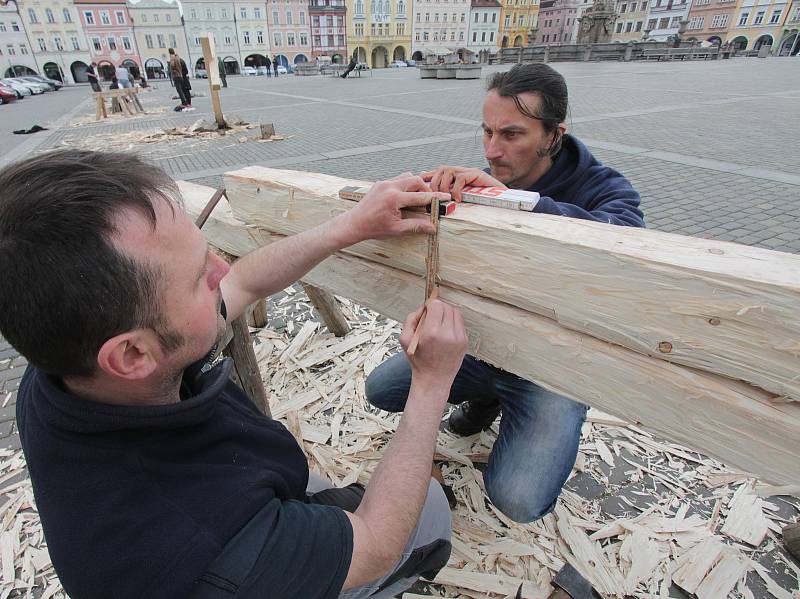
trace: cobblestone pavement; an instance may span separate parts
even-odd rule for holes
[[[788,252],[800,252],[800,111],[800,71],[796,58],[746,59],[678,64],[600,64],[566,63],[552,65],[566,76],[570,92],[570,130],[585,142],[599,159],[625,174],[641,193],[648,226],[659,230],[733,241]],[[186,140],[149,144],[132,144],[133,133],[187,125],[201,117],[211,118],[209,97],[195,97],[196,111],[186,114],[172,113],[171,87],[166,82],[141,97],[151,116],[101,123],[92,122],[93,108],[85,92],[61,92],[70,115],[81,121],[79,126],[60,126],[27,145],[30,152],[75,145],[134,150],[175,177],[220,187],[224,171],[253,164],[299,169],[373,180],[447,164],[484,166],[479,125],[487,75],[505,67],[484,69],[484,81],[420,80],[415,69],[390,69],[347,80],[325,77],[229,78],[229,88],[222,90],[222,108],[252,122],[273,122],[277,132],[290,138],[270,144],[238,139],[254,135],[246,131],[213,140]],[[13,423],[16,390],[26,362],[0,338],[0,446],[20,444]],[[25,101],[14,118],[29,121],[22,108],[34,110],[35,101]],[[195,92],[207,91],[206,81],[194,81]],[[797,517],[792,504],[785,504],[786,518]],[[623,491],[606,491],[610,501]]]

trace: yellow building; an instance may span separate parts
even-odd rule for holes
[[[410,17],[411,11],[411,0],[347,0],[347,48],[349,57],[355,55],[358,62],[367,64],[371,68],[383,68],[395,61],[404,61],[410,58],[412,22]]]
[[[778,53],[784,23],[790,15],[790,0],[738,0],[734,19],[727,32],[727,37],[725,41],[729,42],[738,50],[758,51],[768,45],[768,53]]]
[[[502,5],[501,20],[499,29],[500,47],[521,47],[527,44],[529,30],[537,25],[539,9],[539,0],[501,0]]]

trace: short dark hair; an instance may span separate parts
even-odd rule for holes
[[[180,346],[180,337],[168,331],[159,306],[161,273],[157,267],[140,262],[116,249],[111,239],[118,230],[118,218],[124,209],[136,210],[156,228],[155,201],[166,201],[173,209],[180,196],[173,181],[163,171],[130,154],[65,149],[23,160],[0,171],[0,333],[34,366],[47,373],[62,376],[89,376],[96,371],[96,355],[103,343],[115,335],[139,328],[152,328],[167,349]]]
[[[568,108],[568,90],[564,77],[553,68],[545,64],[528,64],[515,66],[508,71],[496,73],[489,78],[488,91],[494,91],[502,97],[512,97],[518,110],[527,117],[541,121],[547,132],[557,131],[559,125],[566,120]],[[541,99],[538,111],[534,114],[518,97],[524,93],[534,93]],[[553,143],[545,154],[554,156],[561,149],[561,135],[556,135]]]
[[[168,53],[171,54],[175,54],[175,50],[172,48],[168,48]]]

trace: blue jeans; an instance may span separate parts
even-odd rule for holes
[[[451,387],[449,402],[456,405],[468,400],[498,401],[502,411],[498,437],[492,449],[484,476],[486,491],[493,504],[508,517],[517,522],[530,522],[540,519],[551,511],[576,459],[582,425],[585,419],[587,406],[546,390],[533,383],[467,355]],[[390,412],[403,412],[411,384],[411,369],[404,353],[400,352],[383,363],[371,373],[366,382],[366,396],[371,404]]]

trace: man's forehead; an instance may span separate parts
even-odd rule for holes
[[[491,90],[486,97],[483,108],[484,120],[491,119],[495,127],[516,125],[529,126],[534,120],[520,112],[513,97],[507,96],[500,96],[495,90]],[[518,99],[527,110],[533,114],[538,114],[541,100],[538,94],[534,92],[526,92],[518,95]]]
[[[141,209],[133,208],[126,208],[120,211],[116,219],[116,233],[113,237],[114,244],[128,252],[134,255],[150,255],[187,244],[194,227],[181,206],[160,198],[153,200],[152,204],[156,217],[155,226],[149,215],[145,214]]]

